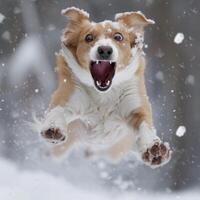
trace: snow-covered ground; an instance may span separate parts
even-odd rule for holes
[[[124,192],[124,194],[120,193],[110,193],[102,192],[98,190],[97,192],[86,190],[81,189],[71,184],[65,180],[61,178],[56,177],[47,173],[39,171],[22,171],[17,168],[13,163],[0,159],[0,199],[3,200],[66,200],[110,200],[114,198],[117,200],[134,200],[138,199],[143,200],[155,200],[159,199],[165,200],[169,199],[172,200],[176,199],[187,200],[191,199],[194,200],[199,200],[200,196],[200,191],[199,193],[194,191],[172,194],[146,194],[138,192]]]

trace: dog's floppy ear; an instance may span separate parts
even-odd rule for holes
[[[133,29],[137,31],[135,32],[143,32],[145,27],[148,25],[156,23],[153,20],[149,19],[146,18],[144,14],[143,14],[139,11],[137,12],[131,12],[119,13],[115,15],[115,20],[122,23],[128,27],[129,29]]]
[[[63,9],[60,13],[68,18],[68,23],[66,28],[64,31],[63,35],[62,40],[65,44],[66,46],[71,47],[76,47],[78,41],[78,37],[82,29],[85,25],[89,23],[89,14],[83,10],[80,9],[75,7],[68,7],[70,8]]]
[[[144,28],[148,25],[156,23],[153,20],[149,19],[148,19],[139,11],[137,12],[131,12],[119,13],[115,15],[115,20],[120,23],[121,23],[127,27],[129,32],[131,48],[136,46],[137,43],[139,48],[142,48],[143,44],[143,42]]]
[[[71,22],[75,22],[75,23],[79,22],[80,23],[84,21],[85,20],[89,20],[89,14],[85,11],[75,7],[68,7],[70,8],[63,9],[61,12],[61,14],[65,16],[69,19],[69,23]]]

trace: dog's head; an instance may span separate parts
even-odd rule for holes
[[[68,24],[63,34],[62,41],[62,47],[64,56],[69,66],[81,82],[90,86],[94,86],[100,92],[106,91],[114,85],[117,85],[129,79],[135,72],[138,66],[138,59],[142,52],[142,47],[144,28],[149,24],[153,24],[154,22],[148,19],[140,12],[128,12],[115,15],[115,21],[104,21],[99,23],[91,22],[89,18],[89,14],[82,10],[73,7],[62,10],[62,14],[68,17]]]

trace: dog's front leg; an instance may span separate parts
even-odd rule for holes
[[[61,53],[60,53],[56,55],[56,63],[57,67],[56,69],[58,76],[58,87],[51,97],[49,108],[43,120],[40,128],[40,132],[43,138],[44,138],[49,142],[54,143],[58,143],[63,142],[66,138],[67,135],[66,130],[65,108],[65,107],[71,95],[73,94],[74,90],[74,83],[73,81],[71,72]]]
[[[172,151],[171,151],[169,146],[168,143],[163,143],[160,138],[156,135],[156,131],[153,126],[151,122],[152,121],[148,119],[149,117],[146,112],[145,108],[141,108],[136,111],[132,113],[132,117],[131,122],[135,130],[137,130],[138,134],[137,146],[137,150],[139,153],[140,158],[142,159],[144,163],[152,167],[158,167],[165,164],[170,160]]]
[[[40,131],[41,132],[41,136],[47,141],[51,143],[59,143],[65,140],[66,138],[66,132],[65,128],[66,124],[64,117],[64,108],[60,106],[58,106],[54,108],[47,113],[42,123]]]

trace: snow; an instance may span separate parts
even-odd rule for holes
[[[118,185],[121,191],[119,192],[107,192],[99,190],[95,191],[84,190],[68,182],[60,177],[51,175],[45,172],[39,171],[34,171],[20,170],[11,162],[0,159],[0,199],[5,200],[43,200],[47,199],[50,200],[62,200],[66,199],[71,200],[90,200],[88,199],[97,200],[110,200],[115,198],[117,200],[133,200],[137,199],[146,200],[160,200],[158,199],[166,200],[170,199],[171,200],[179,199],[186,200],[190,199],[195,200],[199,200],[199,192],[195,191],[187,191],[180,193],[163,194],[161,193],[143,193],[139,187],[137,191],[125,192],[124,190],[130,186],[131,182],[124,182],[121,176],[113,182]]]
[[[156,79],[162,82],[164,81],[164,75],[162,71],[158,71],[155,75]]]
[[[53,71],[49,70],[50,66],[47,59],[46,58],[44,47],[42,44],[42,42],[38,37],[34,36],[29,36],[19,44],[16,50],[12,56],[9,63],[10,66],[9,69],[8,79],[12,85],[16,85],[24,83],[30,73],[35,74],[38,79],[39,82],[45,90],[50,91],[53,86],[53,82],[48,80],[54,80],[53,75]],[[45,76],[41,76],[42,72],[46,72]]]
[[[195,79],[193,75],[188,75],[186,78],[185,83],[188,85],[194,85],[195,83]]]
[[[105,162],[101,161],[99,161],[97,166],[98,166],[99,169],[105,169],[106,167],[106,166]]]
[[[64,15],[69,11],[76,11],[88,18],[89,18],[89,13],[88,13],[85,11],[81,9],[74,7],[68,7],[70,8],[62,9],[61,14]]]
[[[1,12],[0,14],[0,23],[2,23],[4,21],[5,17]]]
[[[49,24],[47,28],[48,31],[54,31],[56,29],[55,25],[51,24]]]
[[[100,174],[100,177],[103,179],[109,179],[109,175],[108,172],[104,171],[103,170]]]
[[[114,28],[119,30],[121,27],[121,26],[118,22],[114,22],[110,20],[105,20],[99,23],[104,27],[106,27],[107,23],[108,24]]]
[[[112,182],[117,186],[119,186],[117,187],[121,190],[126,190],[131,186],[133,185],[133,182],[125,180],[122,180],[124,179],[120,176],[118,176],[117,179],[116,179]]]
[[[176,136],[180,137],[184,136],[184,135],[186,131],[186,127],[184,126],[179,126],[177,130],[176,131]]]
[[[137,44],[137,48],[142,49],[144,44],[144,38],[142,34],[138,33],[136,33],[136,37],[135,42]]]
[[[2,38],[5,40],[10,41],[11,37],[11,35],[9,31],[5,31],[2,35]]]
[[[183,42],[184,38],[184,34],[182,33],[177,33],[174,39],[174,43],[179,44],[181,44]]]
[[[22,12],[20,8],[16,7],[14,9],[14,14],[18,14]]]
[[[39,91],[39,89],[35,89],[35,93],[38,93]]]
[[[47,104],[50,94],[55,86],[55,76],[53,68],[54,64],[53,51],[57,48],[58,44],[54,37],[59,34],[56,28],[60,24],[56,24],[55,20],[45,20],[45,23],[39,24],[38,35],[44,40],[42,44],[37,38],[33,38],[30,31],[26,28],[27,24],[25,22],[24,30],[28,34],[20,33],[23,39],[19,42],[15,41],[15,35],[10,32],[11,28],[7,27],[3,27],[9,18],[9,14],[3,10],[0,11],[0,23],[1,31],[0,38],[3,42],[6,49],[2,46],[0,69],[1,67],[0,81],[3,88],[1,89],[0,108],[1,117],[0,126],[1,127],[0,154],[10,158],[14,161],[21,162],[19,167],[13,163],[3,160],[0,156],[0,200],[30,200],[34,199],[79,200],[89,199],[96,200],[107,200],[115,198],[118,200],[132,200],[139,199],[143,200],[170,199],[174,200],[177,199],[199,199],[200,191],[187,191],[182,193],[163,194],[164,192],[158,195],[149,193],[143,194],[148,188],[152,188],[153,192],[163,191],[165,187],[170,187],[177,183],[170,171],[173,171],[173,161],[167,166],[156,171],[141,165],[137,169],[133,168],[135,163],[131,160],[127,163],[123,163],[116,167],[110,166],[108,163],[101,160],[96,169],[93,163],[86,164],[79,160],[79,153],[75,161],[74,155],[63,164],[56,164],[48,159],[44,163],[43,158],[45,153],[46,147],[36,136],[25,129],[21,122],[25,119],[29,120],[32,109],[39,115],[48,106]],[[176,79],[172,70],[183,70],[172,66],[172,62],[167,65],[163,64],[161,59],[151,60],[150,65],[155,65],[154,72],[158,65],[161,70],[153,75],[157,80],[151,87],[158,86],[165,80],[164,91],[158,91],[159,97],[164,97],[156,99],[157,95],[153,98],[157,101],[160,101],[163,105],[160,112],[159,107],[155,105],[155,115],[161,116],[159,114],[165,108],[171,111],[168,117],[177,115],[181,108],[172,105],[175,94],[180,93],[181,97],[186,98],[195,89],[198,77],[194,71],[198,58],[190,48],[186,48],[187,51],[192,54],[184,57],[189,59],[189,64],[182,59],[180,62],[188,66],[188,70],[180,80],[192,90],[188,93],[177,89],[174,82],[169,80]],[[21,8],[15,8],[9,11],[14,17],[14,23],[17,22],[19,17],[23,14]],[[183,188],[194,187],[184,175],[177,186]],[[165,56],[164,60],[170,60],[167,54],[167,49],[159,48],[156,55],[159,59]],[[163,123],[163,119],[158,118],[157,123],[161,130],[171,127],[169,119],[169,124]],[[194,168],[199,166],[197,162],[192,167],[188,176],[194,183],[196,179],[190,174],[195,174]],[[186,135],[186,128],[185,131],[174,135],[179,140],[184,139]],[[51,60],[51,65],[45,65],[43,60],[45,52],[48,52],[47,60]],[[182,31],[180,29],[175,33],[173,29],[166,37],[170,37],[173,32],[171,40],[173,44],[175,34]],[[194,45],[195,35],[191,35],[194,39],[190,41],[190,33],[183,32],[186,38]],[[101,187],[102,183],[108,193],[114,192],[114,196],[103,191],[97,191],[96,187]],[[12,55],[7,53],[7,48],[11,50],[15,46],[16,50]],[[43,29],[50,32],[52,37],[45,37]],[[177,169],[181,169],[181,165],[185,165],[185,162],[178,162],[179,166],[176,165]],[[19,90],[13,89],[7,84],[12,83]],[[26,166],[28,170],[22,169],[23,162],[26,162]],[[195,151],[193,151],[190,157],[195,158]],[[168,24],[170,27],[170,19],[165,19]],[[64,83],[68,84],[68,79],[63,79]],[[48,93],[43,87],[50,88]],[[195,102],[195,98],[188,100],[191,102]],[[170,94],[170,88],[176,89],[171,91],[174,94]],[[12,125],[17,123],[17,130]],[[170,189],[166,188],[167,193],[171,193]],[[184,124],[188,130],[190,125]],[[186,163],[186,168],[190,168],[190,165]],[[96,189],[91,191],[90,185]],[[155,94],[150,90],[151,97]],[[149,67],[148,73],[153,73]],[[174,162],[176,163],[176,155],[174,155]],[[117,194],[115,193],[117,189],[121,190]],[[84,185],[89,185],[86,190]],[[39,22],[43,19],[39,16]],[[177,51],[177,56],[179,59],[179,52]],[[172,103],[167,105],[168,100]],[[113,4],[107,3],[109,7]],[[189,152],[190,148],[184,150]],[[43,162],[40,165],[40,158]],[[108,28],[108,33],[112,30]],[[24,159],[30,161],[20,161]],[[114,7],[110,9],[116,10]],[[160,31],[159,27],[156,31]],[[26,81],[30,79],[30,83]],[[29,17],[32,17],[31,12]]]
[[[175,93],[174,92],[173,88],[172,90],[170,90],[171,93]]]

